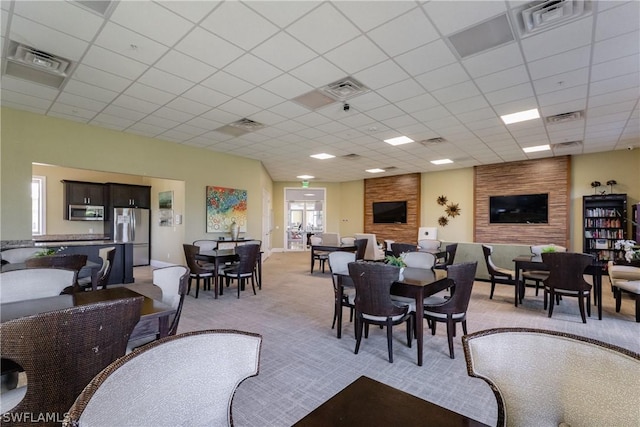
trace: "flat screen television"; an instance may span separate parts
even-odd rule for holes
[[[499,224],[508,224],[512,223],[519,224],[533,224],[548,223],[548,193],[540,194],[515,195],[503,196],[490,196],[490,223]]]
[[[407,223],[407,201],[391,201],[389,202],[373,202],[373,223]]]

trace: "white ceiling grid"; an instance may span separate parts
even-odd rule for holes
[[[517,10],[527,3],[520,1],[172,1],[116,1],[105,18],[73,1],[2,1],[2,56],[4,72],[10,40],[74,61],[69,77],[58,90],[2,73],[1,105],[258,160],[275,181],[291,181],[303,173],[315,176],[317,180],[339,182],[386,175],[432,171],[558,155],[589,153],[640,146],[640,1],[587,1],[589,12],[564,24],[523,37],[514,25]],[[460,59],[446,37],[506,13],[515,32],[512,42]],[[365,93],[312,111],[292,99],[351,75],[369,89]],[[266,125],[261,129],[236,137],[216,130],[244,117]],[[539,107],[543,118],[506,126],[498,115]],[[568,123],[548,124],[543,117],[582,110],[584,117]],[[393,147],[382,140],[406,134],[417,142]],[[554,151],[525,154],[521,148],[554,143]],[[365,168],[396,168],[383,174],[370,175]],[[337,157],[326,160],[311,159],[310,155],[325,152]],[[435,166],[429,161],[450,157],[454,164]],[[424,141],[440,136],[446,141],[435,145]],[[355,160],[342,157],[357,153]],[[348,112],[340,102],[349,102]]]

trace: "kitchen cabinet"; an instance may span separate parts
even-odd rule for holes
[[[107,183],[109,198],[108,208],[122,207],[151,208],[151,186],[146,186],[123,184]]]
[[[67,180],[63,180],[62,182],[64,186],[64,194],[63,215],[64,219],[69,219],[69,205],[98,206],[104,206],[105,202],[105,186],[100,183]]]

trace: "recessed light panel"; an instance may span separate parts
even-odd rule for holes
[[[539,113],[537,109],[528,110],[519,112],[500,116],[505,124],[511,124],[525,121],[535,119],[540,117]]]
[[[304,179],[302,180],[313,179],[314,177],[315,176],[306,175],[301,175],[296,177],[299,179]]]
[[[397,137],[389,139],[383,141],[387,143],[394,146],[414,142],[413,140],[405,136],[399,136],[401,137]]]
[[[378,173],[385,172],[385,170],[383,169],[377,168],[373,168],[375,169],[370,169],[366,170],[366,172],[373,173]]]
[[[550,145],[549,144],[543,145],[527,147],[523,148],[523,151],[526,153],[530,153],[544,151],[550,150]]]
[[[449,164],[453,163],[453,161],[449,159],[438,159],[440,160],[435,160],[431,161],[432,164],[437,165]]]
[[[325,153],[321,153],[319,154],[315,154],[310,156],[310,157],[323,160],[326,159],[334,158],[336,156],[329,154]]]

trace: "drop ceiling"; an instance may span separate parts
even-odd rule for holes
[[[151,1],[99,2],[101,14],[84,6],[89,2],[65,1],[2,1],[2,106],[28,111],[217,152],[260,160],[274,181],[297,181],[297,175],[314,175],[313,181],[340,182],[380,176],[434,171],[560,155],[594,153],[640,146],[640,18],[640,1],[586,1],[580,14],[525,34],[522,30],[521,11],[531,5],[524,1]],[[71,62],[59,88],[7,74],[8,59],[16,42]],[[343,79],[354,79],[367,89],[341,100],[340,93],[314,109],[294,100]],[[498,116],[538,107],[542,118],[505,126]],[[480,38],[496,23],[509,24],[498,40],[473,40],[482,50],[476,53],[464,37]],[[248,132],[220,132],[243,118],[264,125]],[[577,120],[549,122],[546,117],[580,111]],[[415,142],[393,147],[382,140],[405,135]],[[551,143],[552,151],[524,154],[523,148]],[[436,167],[430,161],[450,158],[455,163]],[[308,156],[322,152],[335,157],[321,161]],[[388,167],[387,173],[371,174],[364,170]],[[426,143],[435,137],[444,139],[437,143]]]

